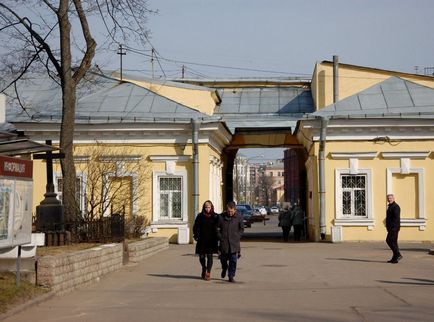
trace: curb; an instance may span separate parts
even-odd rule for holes
[[[24,303],[11,308],[4,313],[0,315],[0,321],[23,311],[31,307],[35,306],[52,298],[55,294],[55,292],[51,291],[47,293],[36,297]]]

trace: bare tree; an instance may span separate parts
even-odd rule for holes
[[[0,89],[2,93],[11,88],[16,88],[17,82],[30,72],[45,70],[60,86],[62,93],[62,117],[60,129],[60,147],[65,156],[61,163],[62,168],[65,215],[68,221],[77,215],[78,206],[75,201],[75,180],[76,176],[73,158],[73,138],[75,119],[76,89],[86,73],[91,67],[97,47],[95,35],[104,34],[101,38],[101,50],[113,44],[127,43],[133,41],[142,45],[148,41],[147,31],[143,29],[150,11],[145,0],[1,0],[0,5],[0,40],[2,44],[0,66],[0,78],[9,80]],[[16,91],[16,97],[29,117],[33,117],[21,100],[20,93]]]
[[[146,204],[146,183],[150,182],[151,168],[141,156],[134,155],[132,150],[127,147],[111,147],[101,144],[87,148],[85,152],[89,157],[87,162],[77,164],[77,170],[84,174],[85,178],[85,186],[84,195],[85,205],[83,211],[83,217],[87,220],[94,220],[113,213],[119,213],[129,217],[143,215],[143,209],[149,208],[149,204]]]

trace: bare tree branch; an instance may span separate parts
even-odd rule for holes
[[[31,36],[37,40],[50,58],[50,60],[58,72],[61,73],[61,67],[58,61],[54,55],[53,54],[50,47],[38,33],[34,30],[32,28],[27,22],[30,21],[25,17],[23,18],[19,16],[16,12],[7,6],[1,3],[0,2],[0,7],[2,7],[11,13],[21,24],[23,26],[27,29]]]
[[[80,81],[88,69],[90,68],[92,59],[93,59],[95,53],[96,43],[92,37],[90,31],[87,19],[85,14],[80,0],[73,0],[77,13],[79,17],[82,29],[83,35],[86,41],[87,49],[79,67],[73,76],[74,81],[77,83]]]

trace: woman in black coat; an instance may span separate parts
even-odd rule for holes
[[[197,215],[193,228],[193,238],[197,241],[196,248],[196,252],[199,256],[199,260],[202,267],[201,277],[206,280],[210,280],[210,274],[213,263],[213,254],[218,252],[218,241],[216,227],[218,219],[218,215],[214,211],[214,207],[211,201],[207,200],[203,205],[202,212]]]

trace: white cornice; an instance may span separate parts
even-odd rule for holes
[[[153,162],[157,162],[174,161],[185,162],[190,160],[190,155],[177,156],[175,155],[152,155],[148,158]]]
[[[103,162],[117,162],[121,161],[126,162],[137,162],[141,160],[142,158],[142,156],[138,155],[107,155],[105,156],[103,155],[98,157],[98,161]]]
[[[332,159],[338,159],[336,160],[345,159],[350,159],[354,158],[357,159],[373,159],[376,157],[377,153],[378,152],[360,152],[354,153],[348,152],[350,153],[344,152],[330,152],[330,155]]]
[[[418,159],[423,159],[427,158],[430,153],[430,151],[424,151],[422,152],[382,152],[381,155],[384,159],[399,159],[403,158]]]

